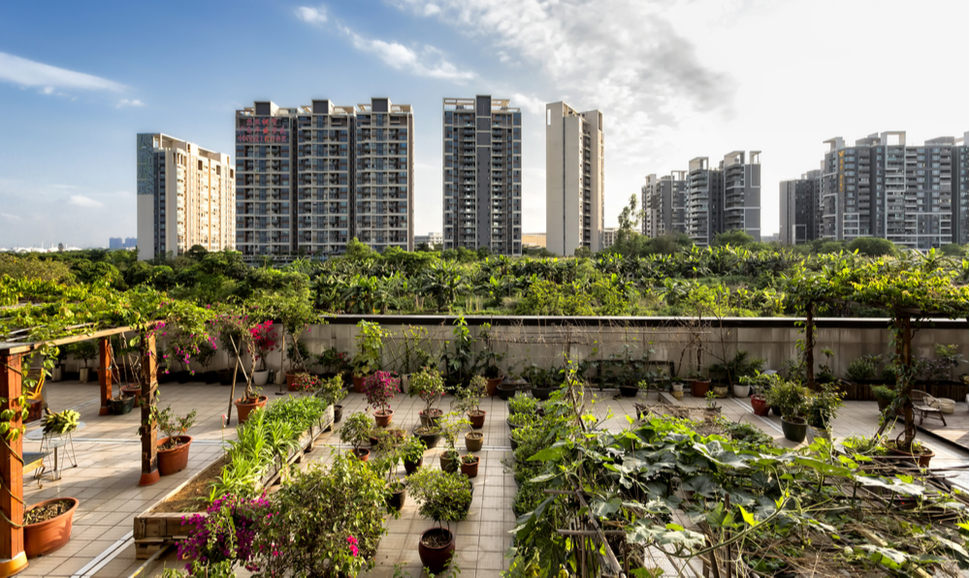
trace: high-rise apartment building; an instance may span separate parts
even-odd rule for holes
[[[717,233],[741,230],[760,241],[760,182],[761,178],[760,151],[752,151],[746,155],[745,151],[734,151],[724,156],[717,169],[709,167],[708,157],[698,157],[690,161],[687,175],[686,232],[698,246],[708,246]]]
[[[137,244],[141,261],[168,254],[179,255],[196,244],[212,251],[234,248],[235,228],[234,212],[235,174],[228,155],[204,149],[194,144],[160,133],[137,134]]]
[[[821,189],[821,172],[816,170],[804,174],[801,178],[780,182],[780,222],[779,241],[785,245],[791,245],[813,241],[819,238],[819,225],[820,221],[819,204]]]
[[[374,98],[367,104],[340,107],[327,100],[313,100],[309,106],[281,108],[269,101],[256,101],[253,107],[236,111],[237,174],[237,246],[248,263],[269,255],[285,261],[300,255],[324,257],[343,254],[350,239],[356,237],[379,252],[392,246],[413,250],[413,118],[410,105],[394,105],[386,98]]]
[[[602,112],[596,110],[578,112],[562,102],[546,104],[546,220],[547,250],[558,255],[573,255],[577,248],[584,247],[595,253],[603,248],[604,210],[604,141]]]
[[[509,107],[509,101],[480,95],[473,98],[444,98],[443,103],[443,229],[445,249],[467,248],[473,250],[486,246],[492,253],[514,256],[522,254],[522,212],[521,113],[519,109]]]
[[[906,146],[905,131],[877,133],[856,141],[854,146],[847,146],[841,136],[828,140],[829,150],[822,160],[820,202],[820,238],[828,240],[850,240],[860,237],[877,237],[887,239],[898,245],[922,250],[950,243],[967,243],[968,197],[968,132],[960,139],[945,137],[928,140],[923,145]]]
[[[687,233],[687,214],[686,210],[687,188],[686,171],[672,171],[670,175],[666,175],[659,178],[654,174],[648,175],[646,179],[646,184],[641,189],[643,213],[642,234],[651,238],[668,234]]]
[[[720,201],[723,193],[721,174],[719,170],[709,168],[707,157],[698,157],[689,161],[687,179],[687,199],[686,214],[687,228],[686,232],[696,245],[707,246],[712,241],[715,234],[719,231],[721,212]]]

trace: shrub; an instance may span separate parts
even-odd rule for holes
[[[874,379],[876,373],[876,362],[871,356],[862,356],[850,362],[847,368],[847,377],[851,380],[856,382]]]
[[[449,526],[451,522],[460,522],[466,518],[472,500],[470,480],[458,472],[450,473],[440,470],[428,468],[423,468],[408,477],[408,486],[414,499],[418,502],[420,515],[434,521],[441,527],[443,522]]]
[[[390,372],[382,371],[376,371],[364,379],[364,392],[367,398],[369,406],[385,414],[390,410],[390,400],[394,398],[397,392],[400,391],[400,379],[393,377]]]

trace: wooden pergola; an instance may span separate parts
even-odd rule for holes
[[[108,340],[112,336],[133,331],[132,327],[119,327],[42,342],[0,342],[0,411],[12,410],[11,429],[22,428],[20,399],[23,393],[22,382],[22,358],[48,346],[59,346],[96,339],[99,343],[100,415],[109,415],[108,401],[113,397],[112,351]],[[23,467],[23,448],[22,435],[0,444],[0,552],[0,578],[14,575],[24,570],[28,564],[24,550],[23,529],[24,516]],[[140,399],[142,421],[141,436],[142,446],[140,487],[157,483],[160,477],[157,467],[157,426],[152,417],[157,398],[157,382],[155,336],[150,334],[143,338],[139,354],[141,358]]]

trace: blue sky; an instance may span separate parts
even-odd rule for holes
[[[562,100],[580,110],[597,108],[603,111],[606,137],[606,220],[609,227],[630,195],[639,191],[645,175],[686,168],[689,158],[709,156],[713,165],[732,150],[762,150],[764,233],[778,228],[778,182],[817,167],[828,138],[842,135],[848,142],[878,131],[906,130],[909,144],[938,136],[962,136],[970,124],[970,61],[965,28],[970,12],[966,0],[895,1],[715,0],[547,1],[403,0],[308,3],[242,1],[232,2],[64,2],[58,3],[4,2],[0,10],[0,247],[57,244],[103,246],[111,236],[135,236],[135,135],[139,132],[163,132],[233,155],[233,112],[260,98],[295,107],[323,97],[346,106],[381,96],[414,106],[416,127],[416,234],[441,230],[441,98],[487,94],[510,99],[524,110],[524,219],[527,232],[544,230],[544,103]]]

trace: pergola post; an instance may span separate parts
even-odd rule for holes
[[[100,398],[101,406],[99,411],[99,415],[104,416],[110,414],[108,401],[113,397],[112,389],[113,375],[111,369],[112,362],[110,342],[108,337],[103,337],[99,339],[99,370]]]
[[[157,425],[153,417],[157,394],[157,382],[155,337],[153,333],[146,332],[142,337],[141,344],[141,392],[140,399],[142,426],[141,430],[142,450],[142,471],[138,486],[152,485],[160,480],[160,475],[157,468]]]
[[[0,440],[0,513],[0,578],[4,578],[19,573],[29,565],[24,550],[23,532],[22,525],[24,520],[23,487],[23,449],[22,438],[18,435],[14,440]],[[0,358],[0,411],[12,410],[13,415],[9,423],[11,429],[22,427],[20,399],[22,392],[21,355],[2,352]]]

